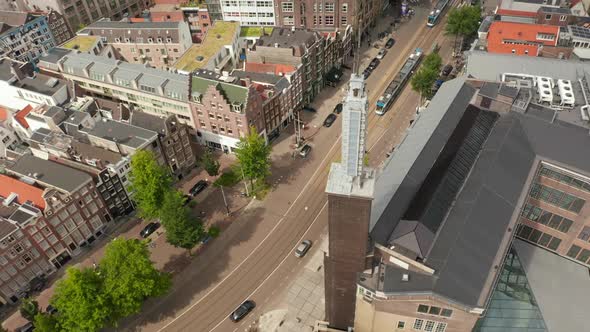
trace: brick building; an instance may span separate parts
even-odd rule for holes
[[[158,68],[168,68],[184,54],[192,46],[192,39],[188,24],[183,21],[144,22],[120,21],[111,21],[107,19],[102,19],[79,31],[77,35],[88,36],[99,36],[103,42],[112,48],[116,58],[124,60],[130,63],[145,64]]]
[[[72,257],[80,253],[80,248],[91,243],[104,232],[105,225],[111,218],[90,176],[80,171],[49,161],[37,158],[30,155],[25,155],[6,168],[9,175],[0,175],[0,199],[3,203],[0,207],[2,236],[0,243],[0,291],[5,302],[15,302],[28,288],[29,282],[35,277],[49,274],[62,266]]]
[[[33,61],[37,61],[41,55],[57,46],[49,26],[47,17],[43,15],[36,15],[31,13],[23,12],[2,11],[0,14],[0,46],[0,58],[7,57],[14,60],[24,62]]]
[[[63,15],[54,10],[50,9],[50,10],[42,15],[48,16],[47,17],[49,29],[53,36],[56,45],[60,45],[70,39],[74,37],[74,33],[66,20]]]

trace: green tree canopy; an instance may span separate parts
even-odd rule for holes
[[[164,197],[163,206],[161,211],[160,220],[166,231],[166,236],[167,242],[177,247],[189,250],[195,246],[204,234],[204,229],[199,219],[192,216],[187,208],[183,205],[184,199],[183,194],[175,189],[167,192]]]
[[[26,298],[24,299],[23,299],[19,309],[21,316],[31,322],[33,321],[35,317],[39,312],[39,307],[38,302],[30,298]]]
[[[67,268],[66,277],[58,281],[54,294],[51,300],[52,305],[58,310],[57,319],[57,323],[62,331],[97,331],[113,322],[114,312],[108,296],[103,292],[102,283],[102,278],[98,275],[94,269],[88,268],[80,269],[73,267]]]
[[[241,137],[236,147],[235,152],[237,158],[240,166],[243,171],[245,176],[249,179],[252,184],[254,179],[263,179],[270,174],[270,157],[271,147],[267,145],[263,137],[259,136],[256,128],[252,126],[249,132],[245,137]]]
[[[35,332],[54,332],[60,330],[57,319],[55,317],[45,313],[39,313],[35,316],[33,325],[35,326]]]
[[[162,205],[164,195],[171,188],[172,180],[168,169],[158,164],[153,153],[149,151],[142,150],[135,153],[131,160],[131,170],[130,174],[131,188],[130,188],[133,193],[133,198],[136,203],[141,216],[148,219],[157,218]]]
[[[411,85],[413,90],[419,92],[422,98],[428,98],[432,97],[432,88],[434,83],[439,76],[440,71],[442,64],[442,59],[438,53],[431,53],[424,59],[420,68],[413,76],[411,81]]]
[[[208,149],[206,149],[201,158],[201,164],[202,162],[204,168],[210,177],[211,176],[216,176],[219,174],[220,164],[214,157],[213,153]]]
[[[150,258],[150,253],[145,242],[134,239],[116,238],[107,245],[104,256],[100,262],[98,269],[103,280],[103,292],[109,299],[114,314],[112,318],[116,320],[139,312],[143,302],[146,298],[159,296],[165,293],[171,285],[169,276],[157,270]]]
[[[465,6],[457,8],[452,8],[448,15],[447,23],[445,27],[445,32],[452,35],[465,37],[475,35],[477,32],[480,24],[481,16],[481,8],[478,6]]]

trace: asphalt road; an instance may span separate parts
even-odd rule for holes
[[[300,268],[304,261],[293,256],[292,251],[302,239],[306,238],[316,242],[327,224],[327,201],[324,191],[330,163],[339,159],[340,151],[340,119],[332,127],[320,129],[313,139],[314,148],[309,159],[296,161],[283,169],[274,170],[275,180],[281,183],[263,203],[253,206],[243,215],[192,264],[183,275],[175,279],[172,293],[163,298],[149,301],[142,313],[122,323],[119,329],[149,331],[243,331],[256,317],[265,311],[265,304],[278,292],[282,291]],[[417,9],[415,17],[396,32],[397,42],[367,82],[370,106],[368,146],[371,165],[378,165],[385,157],[385,153],[400,141],[415,114],[418,98],[408,85],[391,109],[383,116],[374,115],[375,102],[407,57],[417,46],[428,52],[436,41],[442,46],[441,53],[444,57],[450,53],[448,43],[443,43],[442,28],[445,20],[432,29],[425,26],[426,9]],[[253,299],[258,306],[246,319],[236,324],[227,319],[230,312],[246,299]],[[335,101],[320,106],[331,111]],[[290,155],[284,155],[285,160],[290,159]],[[376,53],[375,48],[366,52]],[[365,64],[372,57],[366,57]]]

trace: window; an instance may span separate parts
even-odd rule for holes
[[[573,258],[575,259],[580,251],[581,251],[581,247],[580,247],[576,245],[572,245],[566,255],[571,258]]]
[[[295,11],[293,9],[294,7],[293,2],[282,2],[281,4],[282,8],[282,12],[291,12]]]
[[[433,306],[431,308],[430,306],[429,314],[435,315],[439,315],[441,310],[441,308]]]
[[[325,11],[331,13],[335,12],[334,11],[334,7],[335,7],[334,3],[326,3],[325,6]]]
[[[567,17],[566,15],[561,15],[559,20],[562,21],[566,21]]]
[[[405,325],[405,322],[403,321],[398,321],[397,328],[400,329],[404,329]]]
[[[325,19],[325,24],[328,25],[334,25],[334,16],[326,16]]]
[[[414,324],[413,328],[419,330],[421,330],[423,326],[424,322],[424,320],[420,319],[416,319],[414,323]]]
[[[343,4],[342,5],[342,10],[341,8],[342,13],[347,13],[348,11],[348,5],[349,4],[345,3]]]
[[[549,203],[556,206],[570,211],[575,213],[579,213],[585,204],[585,200],[553,188],[538,183],[534,183],[532,187],[530,193],[529,192],[530,197]]]
[[[421,313],[428,313],[429,309],[430,308],[426,305],[424,305],[420,304],[418,307],[417,311]]]
[[[584,227],[578,236],[578,239],[580,239],[584,241],[589,241],[590,237],[590,226],[584,226]]]
[[[442,309],[441,316],[446,317],[451,317],[452,315],[453,310],[449,309]]]
[[[428,320],[428,322],[427,320],[424,328],[424,331],[432,332],[434,328],[435,324],[435,322],[433,321]]]
[[[582,262],[586,263],[590,257],[590,250],[585,249],[584,248],[576,259]]]
[[[436,327],[436,328],[435,332],[445,332],[447,324],[442,322],[439,322]]]
[[[347,24],[347,18],[346,16],[342,16],[341,19],[341,24],[342,26],[346,26]]]
[[[550,14],[546,14],[545,19],[546,20],[551,20],[552,19],[552,15]]]
[[[282,19],[284,20],[283,23],[285,25],[294,25],[294,17],[292,16],[286,16]]]

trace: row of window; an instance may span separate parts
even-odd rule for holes
[[[134,42],[133,40],[129,38],[125,38],[121,39],[122,38],[114,38],[114,42],[117,43],[134,43],[132,42],[139,43],[143,43],[144,41],[142,37],[137,37]],[[155,41],[157,43],[163,43],[164,39],[162,38],[156,38]],[[152,43],[154,43],[154,38],[149,37],[151,38],[147,38],[147,42],[151,44]],[[172,38],[167,38],[165,39],[166,43],[172,43]],[[101,37],[102,42],[106,42],[106,37]]]
[[[585,200],[564,192],[544,185],[538,183],[534,183],[532,187],[529,195],[533,198],[540,200],[559,207],[576,213],[579,213],[585,204]]]
[[[324,10],[329,13],[333,13],[335,9],[335,4],[333,3],[324,3],[322,8],[322,3],[314,3],[313,8],[313,12],[323,12]],[[292,2],[287,2],[283,1],[281,4],[281,8],[282,12],[293,12],[294,10],[294,3]],[[348,12],[348,4],[344,3],[341,8],[341,12],[345,13]]]
[[[573,221],[556,214],[546,211],[545,211],[538,207],[531,204],[527,203],[524,207],[521,214],[523,217],[535,222],[542,224],[564,233],[567,233],[573,223]]]
[[[418,304],[417,312],[421,313],[434,315],[446,317],[451,317],[454,310],[450,309],[442,308],[434,306],[430,306],[421,304],[419,306]]]
[[[562,240],[558,238],[542,232],[538,230],[522,224],[518,226],[517,235],[522,238],[529,241],[552,250],[557,250]]]
[[[569,257],[577,260],[583,263],[589,263],[588,261],[590,258],[590,250],[586,249],[582,249],[582,248],[576,245],[572,245],[569,250],[566,254]]]
[[[445,332],[447,325],[446,323],[420,319],[415,319],[413,327],[413,329],[422,331],[433,332]],[[406,324],[404,322],[398,322],[398,328],[400,328],[400,323],[402,323],[402,329],[405,325]]]
[[[542,166],[539,174],[546,177],[550,178],[564,184],[572,186],[585,191],[590,192],[590,183],[559,172],[544,166]]]

